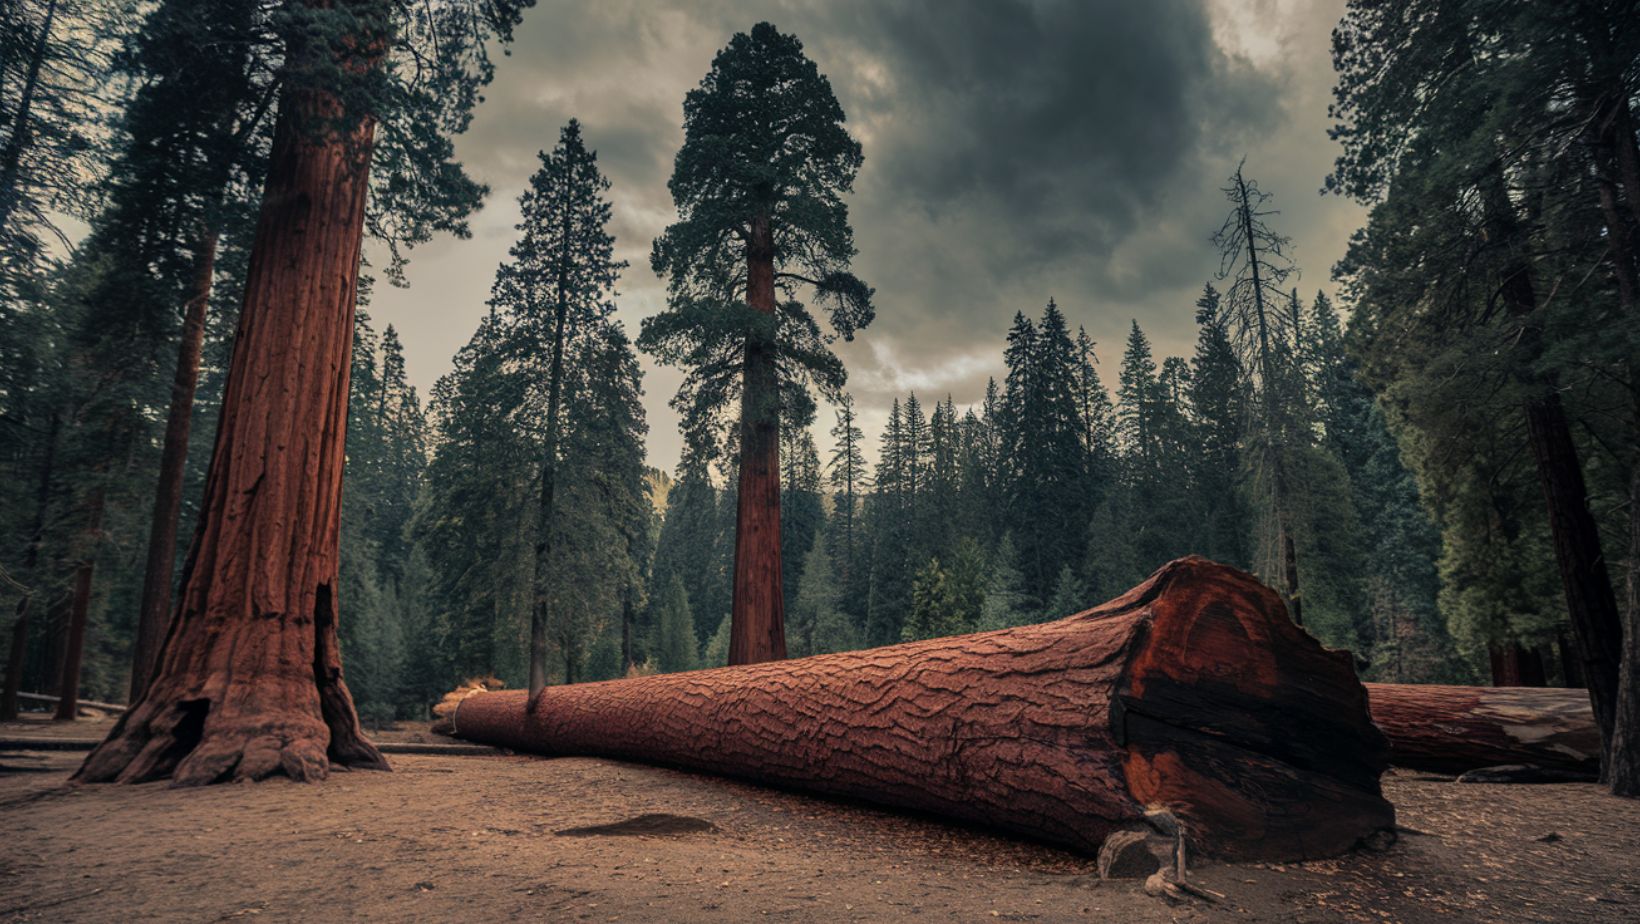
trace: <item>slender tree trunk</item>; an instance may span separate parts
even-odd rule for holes
[[[535,550],[535,573],[531,622],[529,677],[529,689],[532,695],[546,685],[547,629],[550,615],[550,598],[549,591],[553,517],[561,418],[564,343],[568,309],[567,296],[560,278],[550,362],[546,436],[542,464]]]
[[[1271,467],[1273,509],[1285,596],[1294,623],[1303,627],[1302,602],[1296,546],[1292,532],[1290,502],[1284,454],[1278,443],[1278,427],[1273,405],[1277,379],[1269,333],[1268,311],[1265,302],[1260,258],[1257,249],[1248,190],[1238,169],[1236,177],[1242,226],[1247,248],[1257,318],[1260,359],[1260,373],[1263,379],[1262,407]]]
[[[1605,740],[1611,741],[1618,682],[1622,628],[1597,525],[1588,505],[1587,492],[1572,432],[1558,393],[1552,392],[1528,400],[1526,408],[1528,435],[1545,498],[1552,536],[1571,619],[1573,640],[1584,669],[1596,718]]]
[[[5,149],[0,154],[0,233],[7,229],[20,197],[18,191],[22,154],[31,137],[30,121],[33,100],[38,90],[40,72],[47,49],[53,25],[57,0],[49,0],[39,35],[34,46]]]
[[[54,721],[75,721],[78,711],[79,685],[83,660],[83,648],[95,569],[95,558],[105,505],[105,492],[99,485],[90,504],[90,517],[85,530],[86,546],[84,557],[75,568],[58,696],[58,702],[54,717]]]
[[[778,381],[773,339],[776,313],[772,233],[768,216],[758,215],[752,223],[748,243],[748,305],[769,317],[767,330],[748,334],[744,361],[731,632],[728,662],[731,666],[786,658],[782,585]]]
[[[172,585],[178,524],[206,318],[210,298],[219,233],[214,226],[203,233],[195,248],[192,287],[185,310],[169,407],[151,523],[144,580],[135,638],[129,702],[137,702],[144,692],[171,613]]]
[[[635,612],[632,589],[628,587],[622,594],[622,611],[621,668],[623,675],[630,670],[634,663],[633,643]],[[689,640],[693,643],[693,637]]]
[[[77,780],[137,782],[170,776],[179,786],[284,774],[298,780],[322,779],[333,765],[386,769],[384,758],[364,737],[342,671],[337,632],[338,539],[355,300],[374,120],[345,110],[341,98],[293,82],[283,93],[200,524],[188,557],[178,605],[146,692],[78,771]],[[382,36],[360,36],[366,47],[383,47]],[[292,56],[329,52],[297,45]]]
[[[24,561],[23,579],[29,588],[18,605],[3,690],[0,690],[0,721],[12,721],[18,717],[18,700],[26,659],[30,618],[36,596],[41,596],[37,578],[39,553],[48,511],[60,426],[60,417],[55,412],[50,416],[45,448],[40,467],[35,500],[35,516]]]
[[[85,508],[85,517],[80,540],[80,557],[74,571],[72,590],[63,637],[62,657],[57,689],[59,699],[54,718],[58,721],[73,721],[77,718],[79,689],[83,662],[83,651],[98,556],[103,537],[103,523],[106,512],[109,463],[106,459],[97,466],[93,475],[95,482]],[[133,447],[129,429],[120,423],[126,412],[116,409],[107,429],[104,444],[110,448],[122,444],[125,448],[124,468],[129,466]]]
[[[1621,665],[1612,743],[1609,753],[1608,774],[1613,793],[1620,796],[1640,797],[1640,460],[1632,463],[1628,500],[1629,551],[1626,572],[1626,603]],[[1640,405],[1635,408],[1636,419],[1640,422]]]
[[[1636,225],[1640,227],[1640,143],[1636,137],[1635,124],[1629,104],[1627,89],[1620,84],[1616,97],[1617,103],[1610,135],[1612,139],[1617,178],[1623,188],[1629,211]]]
[[[1614,795],[1640,798],[1640,383],[1635,380],[1637,370],[1630,364],[1630,389],[1634,390],[1631,429],[1637,451],[1632,459],[1628,497],[1628,550],[1623,634],[1617,696],[1607,773]],[[1610,137],[1616,177],[1636,226],[1640,229],[1640,142],[1637,142],[1626,91],[1619,95]],[[1628,294],[1624,312],[1630,324],[1640,319],[1635,306],[1639,285],[1632,276],[1640,269],[1640,251],[1635,246],[1634,236],[1617,215],[1614,189],[1602,183],[1602,205],[1608,227],[1621,229],[1621,241],[1630,258],[1623,262],[1631,276],[1626,291],[1620,283],[1620,294]]]
[[[4,687],[0,691],[0,722],[18,720],[20,681],[24,665],[28,637],[29,617],[35,589],[31,587],[19,600],[12,629],[11,645],[8,654]]]

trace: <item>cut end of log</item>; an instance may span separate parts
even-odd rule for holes
[[[602,756],[658,763],[921,811],[1004,829],[1096,855],[1116,832],[1170,823],[1180,849],[1222,858],[1292,860],[1336,855],[1394,825],[1394,813],[1378,787],[1389,746],[1368,715],[1366,696],[1347,653],[1326,650],[1290,620],[1279,596],[1242,571],[1192,557],[1167,564],[1144,583],[1111,602],[1056,622],[778,662],[547,688],[530,698],[521,691],[455,696],[457,735],[474,741],[543,754]]]
[[[1147,599],[1151,627],[1129,665],[1126,684],[1113,711],[1113,728],[1127,747],[1126,776],[1131,793],[1139,803],[1165,805],[1177,815],[1193,848],[1224,858],[1316,857],[1341,853],[1377,831],[1394,826],[1393,810],[1380,792],[1379,777],[1387,767],[1388,743],[1369,718],[1367,698],[1347,652],[1327,650],[1290,620],[1280,596],[1241,571],[1196,557],[1171,562],[1129,595]],[[1098,618],[1104,607],[1084,617]]]

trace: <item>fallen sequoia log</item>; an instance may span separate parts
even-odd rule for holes
[[[1172,813],[1192,850],[1224,858],[1295,859],[1333,855],[1394,825],[1393,809],[1381,795],[1378,778],[1387,765],[1387,744],[1368,716],[1366,697],[1346,654],[1326,650],[1289,620],[1279,596],[1244,573],[1197,557],[1169,563],[1136,589],[1095,609],[1051,623],[780,662],[545,688],[531,702],[523,691],[487,692],[462,698],[451,717],[457,737],[545,755],[591,755],[657,763],[926,812],[1003,829],[1095,854],[1113,832],[1144,829],[1147,807]]]
[[[1453,774],[1502,765],[1518,765],[1585,775],[1598,772],[1601,743],[1587,691],[1576,689],[1383,684],[1365,684],[1373,719],[1389,740],[1393,765],[1424,771]]]

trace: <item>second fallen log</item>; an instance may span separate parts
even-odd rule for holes
[[[1366,697],[1347,655],[1326,650],[1290,621],[1277,594],[1239,571],[1198,558],[1172,562],[1128,594],[1092,610],[1051,623],[780,662],[545,688],[531,701],[521,692],[484,693],[463,699],[453,715],[454,733],[469,740],[550,755],[595,755],[658,763],[890,805],[988,825],[1094,853],[1109,834],[1142,827],[1147,806],[1172,811],[1194,851],[1227,858],[1295,859],[1336,854],[1393,823],[1393,810],[1380,794],[1379,776],[1386,766],[1386,741],[1368,719]]]
[[[1390,684],[1366,684],[1373,719],[1391,743],[1391,762],[1397,767],[1452,774],[1501,765],[1526,765],[1560,772],[1598,774],[1602,744],[1587,691],[1581,689]]]

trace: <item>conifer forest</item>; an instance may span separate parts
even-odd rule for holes
[[[1640,189],[1640,7],[1629,0],[1326,0],[689,2],[684,0],[0,0],[0,827],[0,921],[289,919],[982,920],[1627,921],[1640,915]]]

